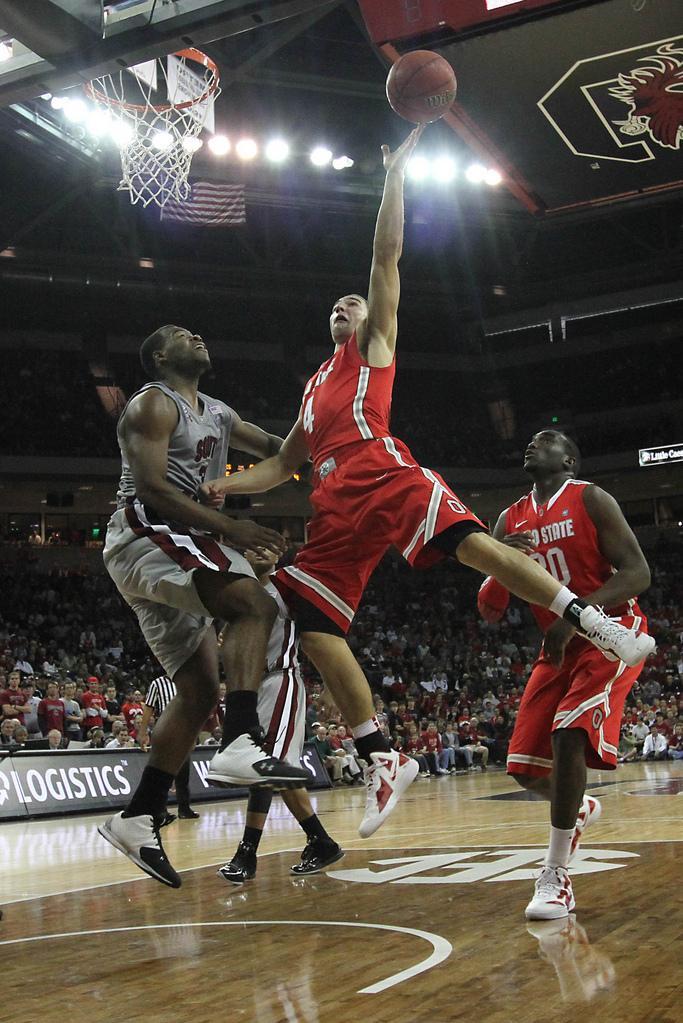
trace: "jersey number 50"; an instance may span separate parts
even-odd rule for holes
[[[545,555],[537,551],[530,554],[530,557],[536,561],[545,569],[561,584],[566,586],[570,581],[571,577],[564,553],[559,547],[554,547],[547,550]]]

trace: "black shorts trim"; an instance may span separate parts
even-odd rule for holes
[[[434,547],[442,551],[447,555],[455,557],[457,548],[462,541],[470,534],[480,532],[488,534],[488,530],[483,526],[476,522],[469,520],[458,524],[453,524],[438,534],[429,541],[426,547]]]
[[[342,638],[346,638],[346,632],[335,622],[316,606],[294,591],[288,590],[287,595],[287,605],[296,624],[299,633],[316,632],[336,636]]]

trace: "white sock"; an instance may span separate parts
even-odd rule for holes
[[[549,608],[550,612],[551,611],[559,617],[563,616],[564,612],[571,603],[577,596],[564,585],[558,592]]]
[[[353,738],[357,739],[362,738],[375,732],[380,730],[377,718],[373,716],[374,717],[352,728],[351,730]]]
[[[567,868],[572,840],[574,835],[575,828],[567,830],[559,829],[551,826],[550,833],[550,840],[545,862],[546,866]]]

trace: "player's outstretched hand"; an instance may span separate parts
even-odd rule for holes
[[[566,647],[577,631],[569,622],[562,618],[558,618],[550,627],[545,634],[543,644],[543,652],[553,665],[559,668],[562,664],[564,659]]]
[[[531,531],[524,531],[505,535],[502,539],[503,543],[525,554],[531,553],[534,549],[533,537]]]
[[[396,150],[392,152],[387,144],[381,146],[384,167],[387,172],[393,170],[403,172],[424,129],[425,125],[421,124],[412,130],[405,140]]]
[[[226,519],[226,525],[223,533],[228,544],[241,551],[262,548],[278,556],[282,555],[286,548],[286,541],[278,532],[262,526],[251,520]]]

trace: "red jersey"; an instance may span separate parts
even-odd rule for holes
[[[83,724],[86,729],[103,726],[103,718],[102,711],[107,712],[107,705],[105,697],[101,694],[87,690],[82,695],[81,702],[86,713],[86,717]]]
[[[389,419],[396,365],[395,361],[385,368],[372,367],[360,356],[355,334],[327,360],[307,383],[302,402],[302,415],[304,432],[315,468],[344,446],[362,441],[390,437]]]
[[[39,718],[44,718],[47,731],[55,729],[64,735],[65,707],[61,699],[57,698],[52,699],[46,697],[41,700],[39,704],[37,713]]]
[[[26,706],[26,698],[23,690],[16,690],[8,689],[0,693],[0,719],[2,716],[2,707],[8,705],[13,707]],[[24,712],[17,712],[11,715],[11,718],[18,720],[20,724],[24,724]]]
[[[421,740],[427,751],[435,753],[442,751],[443,747],[440,737],[438,733],[431,733],[426,731],[421,734]]]
[[[125,719],[127,727],[130,729],[134,726],[134,720],[136,716],[143,713],[143,707],[139,702],[127,701],[122,706],[121,711]]]
[[[579,597],[584,597],[599,589],[615,571],[599,549],[597,530],[584,505],[584,492],[589,483],[568,478],[545,504],[539,505],[532,491],[507,509],[505,533],[531,531],[535,550],[530,555],[560,583],[571,588]],[[530,605],[539,626],[544,633],[557,618],[551,611],[536,605]],[[633,615],[643,617],[634,597],[617,608],[605,609],[613,616]]]

